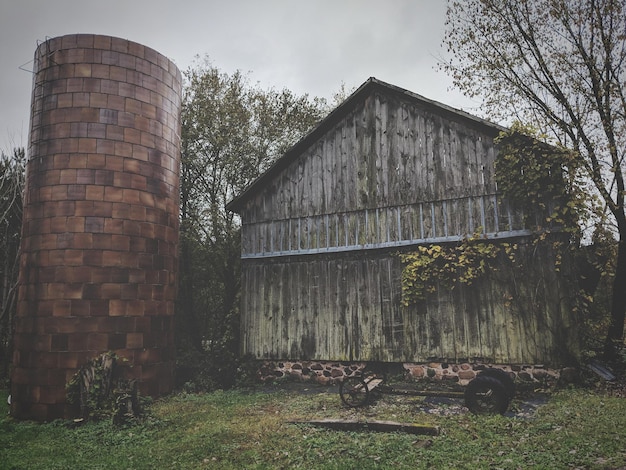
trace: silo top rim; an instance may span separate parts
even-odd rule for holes
[[[45,41],[39,44],[35,52],[35,60],[39,56],[58,50],[78,48],[108,50],[128,54],[145,59],[169,71],[180,78],[182,78],[181,73],[176,64],[171,59],[152,48],[136,42],[118,37],[98,34],[77,33],[49,38]],[[165,67],[163,61],[167,61],[167,67]]]

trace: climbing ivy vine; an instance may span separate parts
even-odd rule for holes
[[[587,192],[579,170],[580,158],[570,149],[560,146],[547,145],[543,136],[538,134],[532,127],[516,123],[509,130],[501,133],[494,141],[500,149],[495,164],[495,175],[498,186],[498,191],[516,207],[522,209],[527,227],[535,231],[531,240],[534,245],[549,243],[555,256],[554,268],[557,272],[561,270],[564,252],[578,249],[581,233],[581,228],[587,225],[599,211],[597,201]],[[577,286],[572,286],[572,292],[577,292],[574,304],[580,305],[580,292]],[[553,232],[565,235],[550,237]]]
[[[515,123],[510,130],[501,133],[495,140],[500,152],[495,163],[495,176],[499,193],[508,200],[514,207],[523,211],[526,226],[540,233],[555,231],[563,232],[578,236],[580,231],[580,223],[588,217],[590,207],[588,194],[583,191],[584,185],[580,179],[579,160],[574,152],[563,147],[548,145],[541,140],[541,136],[530,127]]]
[[[516,123],[509,131],[503,132],[495,141],[499,148],[499,153],[496,163],[496,178],[499,193],[524,214],[525,225],[534,232],[529,241],[534,244],[550,243],[555,257],[555,272],[561,269],[563,250],[574,244],[560,236],[550,237],[550,233],[557,232],[578,239],[580,232],[580,221],[588,214],[589,202],[578,179],[577,159],[569,150],[544,144],[532,130]],[[516,243],[489,241],[480,232],[455,245],[443,245],[435,244],[420,246],[414,251],[400,255],[403,263],[402,282],[402,303],[406,306],[416,303],[439,289],[453,289],[459,285],[469,286],[489,273],[505,267],[510,268],[515,266],[518,247]]]
[[[479,233],[455,245],[446,245],[434,244],[419,246],[416,251],[400,255],[404,265],[402,276],[402,302],[406,306],[416,303],[441,288],[450,290],[459,284],[469,286],[479,279],[483,278],[488,272],[497,270],[496,265],[493,261],[504,253],[510,260],[514,260],[515,252],[517,245],[512,243],[497,243],[486,240]]]

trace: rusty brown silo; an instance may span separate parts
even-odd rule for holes
[[[131,374],[138,379],[140,394],[156,396],[172,391],[174,359],[174,314],[179,216],[178,207],[179,192],[181,75],[174,63],[154,50],[133,42],[108,36],[80,34],[53,38],[39,45],[35,53],[30,139],[28,155],[18,306],[15,325],[11,415],[40,421],[71,416],[72,409],[66,402],[65,385],[85,362],[101,353],[112,350],[132,362]]]

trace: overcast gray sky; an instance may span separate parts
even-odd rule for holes
[[[192,64],[196,55],[208,55],[215,66],[228,73],[238,70],[250,73],[250,79],[266,88],[287,88],[297,93],[331,99],[344,82],[347,89],[356,88],[371,76],[457,108],[476,113],[477,104],[450,90],[451,80],[442,72],[436,70],[437,59],[443,52],[440,45],[444,32],[445,0],[91,0],[0,0],[0,109],[0,149],[6,152],[16,146],[27,147],[32,79],[32,59],[37,45],[48,38],[75,33],[105,34],[131,40],[152,48],[173,60],[183,72]]]

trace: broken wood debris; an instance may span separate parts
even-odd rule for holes
[[[381,432],[402,432],[412,434],[437,436],[440,432],[440,427],[434,426],[411,423],[404,423],[389,421],[381,421],[377,420],[369,421],[343,420],[329,419],[324,419],[320,420],[303,420],[289,421],[290,424],[307,424],[320,427],[325,427],[331,429],[345,431],[359,431],[363,430]]]
[[[602,378],[607,381],[613,381],[617,378],[607,367],[600,363],[596,361],[592,361],[588,364],[588,368]]]

